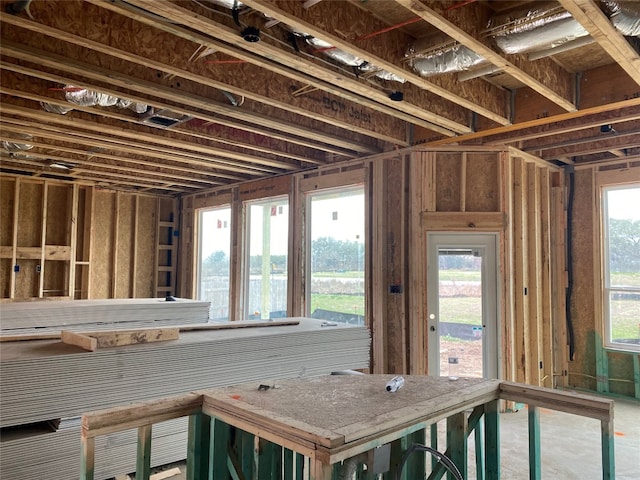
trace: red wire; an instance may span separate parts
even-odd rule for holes
[[[453,5],[445,9],[445,11],[449,11],[454,9],[459,8],[468,4],[473,3],[478,0],[465,0]]]
[[[373,32],[360,37],[355,40],[362,40],[367,39],[380,34],[388,32],[393,30],[410,24],[415,23],[421,20],[421,17],[416,17],[392,26],[387,27],[378,31]]]
[[[206,64],[240,64],[247,63],[247,61],[237,59],[239,60],[213,60],[205,61]]]

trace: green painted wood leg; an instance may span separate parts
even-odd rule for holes
[[[295,480],[294,474],[295,476],[294,467],[294,452],[289,449],[284,449],[283,456],[283,480]]]
[[[611,480],[615,479],[615,465],[614,442],[614,428],[613,421],[601,421],[601,425],[602,469],[603,471],[602,476],[603,480]]]
[[[255,479],[256,467],[254,456],[254,448],[255,438],[252,434],[238,429],[237,434],[240,438],[240,460],[241,470],[245,479]]]
[[[405,466],[404,466],[402,479],[406,479],[408,480],[425,478],[426,468],[426,454],[421,451],[414,451],[407,459]],[[422,429],[405,436],[401,440],[402,453],[404,454],[413,444],[425,445],[426,437],[426,430]]]
[[[282,447],[259,437],[257,441],[256,455],[257,453],[257,467],[258,479],[263,480],[280,480],[282,477],[282,464],[281,460],[282,456]]]
[[[500,480],[500,441],[499,418],[500,413],[499,408],[499,400],[494,400],[484,405],[485,431],[485,478],[492,480]]]
[[[467,424],[464,412],[453,415],[447,418],[447,451],[450,452],[449,458],[451,459],[465,479],[467,478]],[[447,480],[456,480],[452,473],[448,473]]]
[[[294,463],[294,470],[295,474],[294,476],[295,480],[302,480],[304,475],[305,465],[307,465],[308,470],[308,463],[306,458],[302,454],[296,453]]]
[[[430,425],[430,447],[438,451],[438,427],[437,423],[435,423]],[[431,465],[432,470],[436,468],[438,464],[438,462],[436,458],[432,456]]]
[[[208,480],[227,480],[229,476],[227,463],[228,459],[228,455],[230,432],[230,426],[218,419],[212,418],[211,420],[209,450],[209,471]]]
[[[136,480],[149,480],[150,474],[151,452],[152,426],[150,423],[149,425],[145,425],[138,428],[137,448],[136,469]]]
[[[209,459],[211,432],[210,434],[211,424],[211,417],[202,413],[198,413],[189,416],[186,476],[186,480],[198,480],[207,479],[209,475]]]
[[[484,475],[485,468],[484,455],[484,448],[483,444],[484,440],[483,429],[483,422],[481,417],[473,428],[474,436],[475,459],[476,463],[476,480],[484,480],[485,476]],[[469,422],[471,429],[471,422]]]
[[[93,437],[88,438],[83,435],[81,439],[81,448],[80,471],[80,480],[93,480],[94,478],[95,445],[95,438]]]
[[[528,425],[529,447],[529,476],[530,480],[540,480],[541,478],[540,438],[539,415],[539,410],[537,406],[533,405],[528,405]]]

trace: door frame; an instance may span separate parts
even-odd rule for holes
[[[439,336],[438,325],[439,299],[438,276],[439,269],[438,252],[440,248],[470,248],[482,250],[483,260],[481,270],[482,281],[483,337],[483,376],[490,378],[499,378],[502,355],[500,330],[501,320],[499,277],[500,268],[499,261],[499,234],[488,232],[477,233],[457,232],[428,232],[426,241],[427,257],[427,316],[428,374],[433,375],[438,375],[440,370],[439,365]]]

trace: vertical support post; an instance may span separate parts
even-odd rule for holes
[[[211,426],[211,417],[202,413],[198,413],[189,416],[187,461],[186,476],[187,480],[200,480],[208,478],[209,464],[209,455],[210,447],[209,443],[211,438],[210,430]]]
[[[425,454],[422,452],[416,451],[408,458],[404,468],[402,479],[414,479],[425,478],[426,466]],[[415,443],[423,445],[425,442],[426,430],[419,430],[402,438],[401,443],[402,455]]]
[[[467,440],[466,429],[467,423],[465,413],[461,412],[453,415],[447,418],[447,450],[450,454],[451,459],[465,479],[467,476]],[[453,474],[448,473],[447,480],[455,480]]]
[[[636,399],[640,399],[640,354],[634,354],[633,357],[634,375],[635,397]]]
[[[475,426],[474,431],[475,460],[476,462],[476,480],[484,480],[485,478],[484,472],[485,470],[484,454],[483,437],[483,418],[480,418]]]
[[[600,335],[596,333],[595,336],[596,366],[596,387],[598,392],[603,393],[608,393],[609,391],[608,359],[608,352],[603,348],[604,342]]]
[[[211,418],[209,450],[209,464],[210,462],[209,480],[222,478],[226,478],[228,468],[227,463],[230,433],[230,426],[216,418]]]
[[[500,480],[500,445],[499,422],[499,400],[494,400],[485,404],[485,448],[486,452],[485,461],[485,476],[487,479]]]
[[[81,449],[80,472],[80,480],[93,480],[94,478],[95,445],[95,437],[87,437],[82,434],[81,441]]]
[[[76,271],[77,250],[78,237],[77,233],[78,229],[78,213],[79,191],[79,185],[74,183],[72,188],[71,211],[71,219],[69,227],[68,242],[71,247],[70,254],[69,272],[67,288],[67,293],[71,300],[75,299]]]
[[[45,180],[43,186],[43,201],[42,210],[41,233],[40,250],[41,248],[40,257],[40,269],[38,281],[38,291],[37,298],[44,298],[44,288],[45,266],[45,260],[46,256],[45,252],[48,208],[48,198],[49,182]]]
[[[256,437],[256,445],[257,477],[261,480],[280,480],[282,471],[282,447],[278,445],[261,438]]]
[[[332,480],[333,469],[331,465],[322,462],[316,459],[311,459],[310,466],[310,472],[309,480]]]
[[[430,445],[432,449],[438,450],[438,427],[437,423],[435,423],[430,425]],[[432,456],[431,466],[432,470],[436,468],[437,464],[439,463],[437,459]]]
[[[539,417],[539,410],[537,406],[529,404],[528,407],[528,425],[529,447],[529,476],[530,480],[540,480],[541,478],[540,438]]]
[[[283,480],[293,480],[298,478],[295,476],[294,467],[294,452],[289,449],[284,449],[283,460]]]
[[[616,478],[615,473],[614,435],[613,417],[610,421],[605,420],[601,421],[602,453],[602,480],[612,480]]]
[[[145,425],[138,428],[137,450],[136,467],[136,480],[149,480],[150,474],[151,449],[152,429],[152,424]]]
[[[237,434],[239,436],[240,452],[240,460],[241,470],[245,477],[246,478],[250,479],[255,477],[254,447],[254,435],[238,429]]]

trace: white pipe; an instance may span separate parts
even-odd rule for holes
[[[487,66],[477,69],[462,72],[458,74],[458,81],[462,82],[466,81],[486,75],[501,72],[503,68],[493,65],[487,65]]]
[[[566,43],[554,48],[550,48],[530,53],[527,58],[532,61],[536,60],[550,56],[584,46],[588,45],[594,42],[593,38],[589,36],[581,37],[574,40]]]

